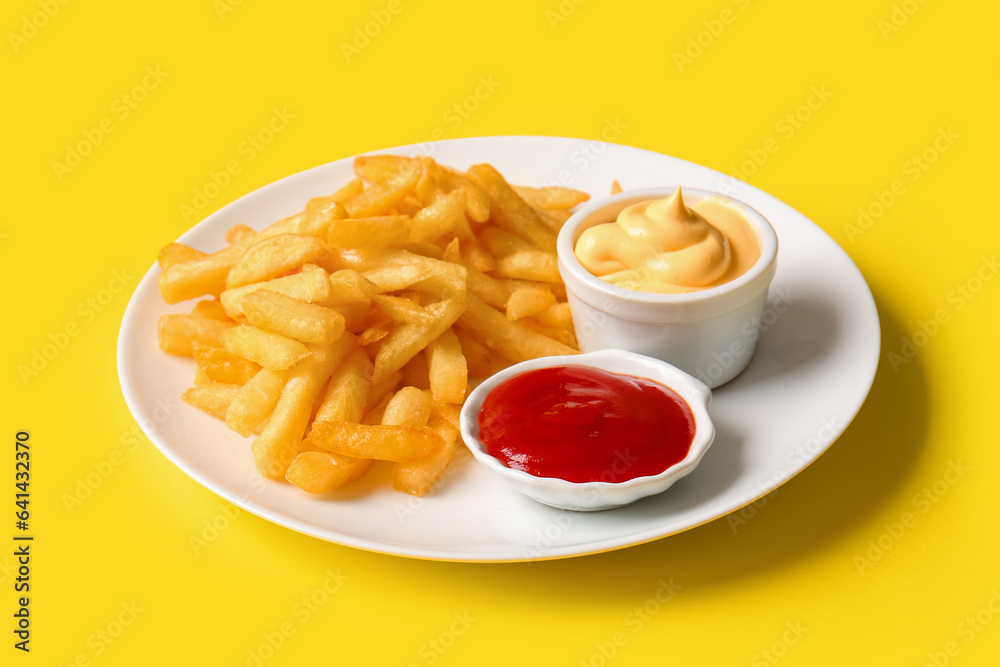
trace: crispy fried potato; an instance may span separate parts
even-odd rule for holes
[[[408,215],[387,215],[383,216],[362,218],[351,218],[335,221],[330,225],[327,240],[329,244],[335,247],[362,247],[373,246],[382,248],[399,246],[407,241],[411,236],[412,221]]]
[[[168,314],[160,317],[157,327],[158,342],[161,350],[170,354],[185,356],[192,356],[192,344],[196,342],[215,347],[221,346],[224,332],[231,328],[232,324],[221,321],[217,319],[188,314]]]
[[[309,350],[303,343],[279,334],[268,332],[249,325],[239,325],[225,330],[221,337],[224,348],[244,358],[257,363],[263,367],[275,370],[282,370],[290,368],[309,354]]]
[[[183,244],[177,243],[170,243],[162,248],[158,254],[157,261],[161,269],[165,269],[173,265],[204,258],[208,254]]]
[[[226,313],[231,317],[243,315],[242,299],[248,294],[261,290],[269,290],[301,301],[312,302],[324,302],[331,298],[332,291],[330,277],[324,269],[312,264],[305,264],[298,273],[262,282],[258,282],[224,291],[220,296],[220,301]]]
[[[506,315],[508,320],[514,321],[539,314],[547,308],[556,304],[556,298],[549,290],[535,287],[526,287],[515,290],[508,299],[506,305]]]
[[[195,341],[191,345],[192,356],[207,379],[214,382],[237,385],[243,385],[256,375],[262,369],[259,365],[222,348],[202,344]]]
[[[431,394],[434,400],[444,403],[460,404],[464,401],[468,380],[468,366],[460,343],[453,331],[449,328],[427,346],[428,371]]]
[[[465,206],[466,196],[464,191],[459,189],[442,196],[432,203],[418,211],[413,217],[409,232],[408,241],[412,243],[416,243],[433,241],[449,233],[456,233],[462,238],[473,238],[472,232],[465,217]]]
[[[589,199],[589,194],[581,191],[559,186],[546,186],[539,188],[514,185],[513,189],[521,198],[534,207],[545,211],[569,209]]]
[[[540,249],[554,253],[556,248],[556,235],[543,221],[540,214],[517,194],[495,168],[487,164],[478,164],[470,168],[467,173],[489,196],[491,218],[500,228],[516,235]]]
[[[245,285],[270,280],[289,273],[308,263],[317,263],[329,254],[326,244],[318,237],[301,234],[289,233],[265,237],[253,243],[231,268],[225,281],[226,289],[231,289]]]
[[[382,425],[373,426],[343,422],[317,422],[310,432],[307,444],[308,448],[359,458],[404,462],[410,462],[425,459],[443,446],[443,441],[434,431],[426,427],[417,427]]]
[[[547,356],[578,354],[578,350],[510,321],[502,314],[475,296],[470,294],[467,299],[467,307],[458,320],[458,326],[486,346],[496,350],[510,361],[517,362]]]
[[[423,325],[403,324],[396,328],[385,340],[375,359],[375,370],[373,381],[377,382],[401,368],[407,362],[454,323],[466,307],[461,301],[451,299],[429,305],[425,309],[433,320],[431,324]]]
[[[497,274],[504,277],[524,280],[546,282],[555,282],[560,280],[557,257],[555,253],[537,250],[524,250],[502,257],[498,261]]]
[[[351,218],[361,218],[384,215],[395,205],[414,190],[421,175],[421,166],[419,162],[402,158],[407,162],[401,162],[398,168],[384,180],[376,182],[356,195],[345,201],[343,205]],[[373,163],[376,158],[395,156],[371,156],[368,163]],[[364,158],[360,158],[361,164],[365,164]],[[359,162],[355,160],[356,169]]]
[[[288,369],[279,371],[263,368],[257,374],[241,387],[229,406],[225,416],[225,420],[229,428],[246,438],[270,416],[279,398],[289,374]]]
[[[392,483],[394,489],[417,496],[423,496],[432,488],[454,457],[459,431],[457,425],[441,414],[437,405],[435,405],[427,426],[439,436],[443,443],[440,449],[424,459],[409,463],[394,463],[392,469]]]
[[[367,355],[360,349],[355,347],[347,354],[345,359],[333,373],[313,422],[334,421],[359,422],[363,416],[368,401],[373,367]]]
[[[261,290],[246,295],[242,300],[243,310],[250,324],[262,329],[287,336],[299,341],[321,345],[330,344],[342,336],[345,330],[345,319],[342,314],[334,310],[295,299],[273,291]]]
[[[182,394],[182,400],[208,414],[225,421],[226,414],[230,404],[241,389],[238,385],[212,382],[210,383],[196,386],[189,389]]]

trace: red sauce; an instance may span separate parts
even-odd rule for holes
[[[660,473],[683,459],[689,451],[694,432],[694,417],[685,400],[663,384],[648,379],[613,373],[585,366],[563,366],[533,370],[511,377],[496,387],[486,398],[479,415],[480,437],[488,452],[511,468],[524,471],[539,477],[555,477],[574,482],[604,481],[617,482]]]

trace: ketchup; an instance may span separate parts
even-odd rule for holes
[[[620,482],[639,477],[659,474],[683,459],[689,451],[694,436],[694,417],[685,400],[663,384],[648,379],[609,372],[589,367],[569,365],[528,371],[505,380],[487,396],[479,415],[480,438],[489,453],[509,467],[540,477],[557,477],[573,482]]]

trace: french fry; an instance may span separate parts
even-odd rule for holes
[[[563,302],[553,304],[542,311],[534,315],[535,319],[546,326],[569,330],[573,330],[573,323],[571,311],[568,303]]]
[[[465,308],[461,301],[450,299],[428,305],[425,309],[433,319],[433,323],[428,325],[403,324],[396,328],[386,339],[375,358],[374,383],[383,379],[399,369],[429,343],[439,336],[456,321]]]
[[[383,248],[399,246],[408,240],[411,235],[412,220],[408,215],[388,215],[384,216],[361,218],[351,218],[335,221],[330,225],[327,240],[329,244],[335,247],[355,247],[374,246]]]
[[[578,350],[529,329],[515,322],[511,322],[501,313],[491,307],[471,293],[467,298],[467,307],[458,320],[458,326],[485,345],[498,351],[509,360],[515,362],[546,356],[578,354]]]
[[[514,190],[521,198],[534,207],[545,211],[554,210],[564,210],[569,209],[589,199],[589,194],[581,191],[559,186],[546,186],[539,188],[524,186],[512,186]]]
[[[346,212],[336,201],[321,207],[306,208],[303,212],[284,218],[270,225],[261,232],[261,237],[270,237],[289,234],[310,236],[325,240],[332,222],[347,216]]]
[[[219,419],[224,420],[230,404],[241,389],[238,385],[213,382],[207,384],[199,385],[186,390],[181,397],[183,401]]]
[[[560,280],[557,257],[555,253],[538,250],[523,250],[498,259],[497,274],[504,277],[533,281],[555,282]]]
[[[463,174],[454,170],[445,168],[440,171],[439,180],[447,192],[451,192],[456,189],[460,189],[464,191],[466,198],[466,213],[471,220],[481,223],[487,221],[490,216],[490,202],[487,194],[480,186]]]
[[[410,324],[429,324],[433,321],[431,315],[412,300],[395,296],[377,295],[372,298],[372,303],[378,307],[383,313],[395,321]]]
[[[421,169],[422,165],[417,159],[396,155],[364,155],[355,158],[353,164],[354,173],[361,179],[375,184],[384,183],[396,177],[402,172],[408,172],[415,169]]]
[[[539,314],[547,308],[556,304],[556,299],[550,290],[532,287],[526,287],[515,290],[508,299],[506,306],[506,315],[508,320],[514,321]]]
[[[361,218],[384,215],[396,204],[413,191],[421,175],[421,167],[419,162],[414,161],[402,162],[398,169],[384,180],[375,183],[356,195],[345,201],[343,205],[351,218]]]
[[[331,294],[330,278],[326,271],[320,267],[312,264],[305,264],[298,273],[262,282],[253,283],[224,291],[220,296],[220,302],[227,314],[231,317],[243,315],[242,299],[248,294],[261,290],[268,290],[303,301],[312,302],[323,302],[330,298]]]
[[[382,425],[373,426],[343,422],[329,422],[324,421],[315,424],[308,437],[307,446],[312,449],[365,459],[373,459],[400,462],[410,462],[425,459],[443,446],[443,441],[435,432],[427,427],[417,427]]]
[[[523,239],[514,234],[510,233],[492,225],[486,225],[480,233],[479,239],[485,249],[497,260],[506,256],[523,251],[535,251],[539,250]]]
[[[157,336],[160,349],[166,353],[184,356],[192,356],[192,344],[196,342],[205,345],[217,347],[221,346],[224,332],[231,328],[232,324],[221,321],[217,319],[188,314],[168,314],[160,317],[157,326]]]
[[[261,370],[260,366],[220,347],[208,346],[196,341],[191,344],[192,355],[199,367],[210,381],[228,384],[239,385],[245,384]]]
[[[381,421],[382,425],[391,425],[413,427],[421,427],[426,425],[431,413],[431,396],[426,392],[411,386],[407,386],[396,392],[388,402]]]
[[[273,370],[282,370],[290,368],[309,354],[309,350],[303,343],[279,334],[268,332],[249,325],[239,325],[225,330],[222,335],[222,343],[224,348],[260,365]]]
[[[341,204],[352,197],[360,193],[363,189],[363,181],[360,179],[354,179],[343,186],[331,195],[324,197],[314,197],[307,202],[306,209],[317,208],[322,208],[334,202]]]
[[[459,233],[462,238],[473,238],[472,233],[465,218],[465,206],[466,196],[464,190],[458,189],[440,197],[434,202],[418,211],[413,217],[409,233],[408,241],[414,243],[432,241],[448,233]]]
[[[316,263],[328,255],[327,245],[320,239],[309,235],[291,233],[268,236],[253,243],[231,268],[225,281],[226,289],[231,289],[253,283],[267,281],[289,273],[308,263]]]
[[[298,300],[273,291],[261,290],[246,295],[242,300],[243,310],[250,324],[262,329],[287,336],[299,341],[321,345],[330,344],[342,336],[345,330],[345,318],[340,313],[325,307]]]
[[[547,326],[539,322],[532,317],[526,317],[517,321],[521,325],[556,341],[575,349],[579,348],[578,342],[574,332],[564,328],[559,328]]]
[[[188,314],[195,316],[218,320],[227,323],[231,325],[235,323],[227,314],[219,301],[215,299],[205,299],[197,302]]]
[[[261,475],[274,479],[283,479],[291,462],[301,450],[301,442],[307,428],[313,405],[323,386],[342,357],[326,347],[312,349],[311,355],[292,369],[267,424],[252,445],[257,470]]]
[[[227,247],[217,252],[195,259],[171,264],[163,268],[158,279],[158,286],[161,296],[167,304],[172,304],[207,295],[218,296],[226,287],[226,279],[232,267],[245,251],[245,247],[241,244]]]
[[[392,483],[394,489],[417,496],[423,496],[432,488],[454,457],[459,431],[458,427],[439,412],[439,408],[435,405],[427,426],[440,437],[443,444],[440,449],[424,459],[410,463],[394,463],[392,469]]]
[[[464,400],[469,374],[466,360],[463,354],[461,344],[454,333],[449,328],[427,346],[427,353],[430,388],[433,399],[443,403],[461,404]]]
[[[343,269],[336,272],[330,276],[329,281],[331,291],[326,300],[326,305],[341,305],[365,300],[379,293],[379,287],[370,280],[360,273],[352,269]]]
[[[373,383],[370,388],[364,410],[366,416],[374,410],[381,403],[388,400],[401,382],[403,373],[400,370],[377,383]],[[380,418],[373,423],[381,423],[381,416]]]
[[[470,168],[466,174],[479,185],[489,197],[491,218],[500,228],[516,235],[540,249],[554,253],[556,248],[556,235],[546,225],[537,211],[517,194],[495,168],[487,164],[478,164]]]
[[[402,376],[399,383],[405,386],[412,386],[422,390],[430,390],[429,362],[426,355],[418,353],[406,363],[400,371]]]
[[[326,421],[336,421],[359,422],[363,416],[371,387],[372,365],[364,351],[355,347],[333,373],[315,417],[314,424]]]
[[[237,224],[228,229],[225,236],[226,242],[231,245],[235,245],[244,243],[255,237],[258,232],[244,224]]]
[[[489,376],[492,372],[490,349],[458,327],[452,328],[458,339],[462,349],[462,353],[466,360],[468,376],[474,378],[484,378]]]
[[[618,180],[614,180],[611,187],[610,194],[614,195],[623,192],[622,187]]]
[[[229,406],[225,416],[225,420],[229,428],[246,438],[271,415],[289,375],[288,369],[279,371],[263,368],[240,389]]]
[[[202,252],[183,244],[177,243],[170,243],[162,248],[159,252],[157,257],[157,261],[161,269],[165,269],[173,265],[207,257],[207,253]]]

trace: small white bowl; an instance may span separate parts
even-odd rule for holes
[[[741,209],[758,237],[761,253],[760,258],[746,273],[723,285],[684,294],[664,294],[636,291],[612,285],[589,272],[576,257],[574,248],[583,231],[598,224],[614,221],[622,210],[633,203],[663,198],[673,193],[676,186],[629,191],[590,202],[573,214],[562,227],[557,242],[559,271],[565,283],[580,349],[585,352],[609,348],[620,348],[663,359],[715,388],[736,377],[751,361],[759,334],[760,316],[766,303],[769,285],[775,273],[778,242],[773,228],[761,214],[746,204],[716,192],[684,187],[684,199],[689,206],[705,198],[717,198]]]
[[[623,350],[604,350],[585,354],[545,357],[515,364],[487,379],[470,393],[461,412],[460,421],[462,437],[478,462],[516,490],[543,504],[566,510],[587,511],[610,509],[627,505],[647,496],[661,493],[696,467],[714,439],[715,429],[708,413],[712,393],[706,385],[675,367],[660,360]],[[693,415],[695,425],[692,443],[686,457],[660,474],[635,478],[620,483],[598,482],[577,483],[557,478],[535,476],[526,472],[509,468],[498,459],[487,453],[485,446],[479,438],[479,413],[488,394],[506,379],[530,370],[565,365],[587,366],[611,372],[647,378],[662,383],[674,391],[686,401]]]

